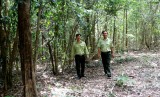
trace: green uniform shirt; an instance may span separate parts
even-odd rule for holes
[[[111,47],[113,47],[111,39],[107,38],[108,39],[100,39],[98,43],[98,48],[102,49],[101,50],[101,52],[106,52],[111,51]]]
[[[82,55],[86,54],[88,58],[89,53],[86,45],[85,42],[81,41],[80,42],[79,44],[76,40],[73,44],[72,53],[72,57],[76,55]]]

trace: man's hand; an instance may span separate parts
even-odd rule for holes
[[[98,54],[98,59],[100,59],[100,54]]]
[[[114,58],[114,54],[111,54],[112,58]]]

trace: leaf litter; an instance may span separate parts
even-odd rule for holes
[[[104,75],[103,68],[101,61],[93,61],[86,65],[85,74],[86,77],[81,78],[80,80],[76,79],[76,72],[74,68],[73,67],[71,72],[65,72],[65,73],[54,76],[51,71],[49,67],[47,70],[44,70],[44,66],[46,67],[46,65],[38,65],[42,68],[37,68],[36,81],[37,87],[38,97],[160,97],[160,71],[160,52],[150,52],[146,53],[140,52],[129,52],[127,53],[118,55],[118,57],[114,58],[111,65],[112,75],[111,79],[109,79]],[[19,85],[9,90],[7,95],[11,95],[14,97],[22,97],[22,84],[19,84]]]

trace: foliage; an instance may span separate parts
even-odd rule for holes
[[[145,48],[147,45],[149,49],[151,47],[156,48],[160,43],[159,39],[160,35],[160,15],[159,10],[160,12],[159,6],[160,0],[31,0],[30,13],[30,17],[32,37],[32,45],[33,50],[37,51],[40,64],[43,64],[47,62],[50,63],[51,58],[50,53],[48,49],[49,43],[51,47],[51,54],[54,54],[53,61],[54,65],[56,64],[55,60],[57,59],[57,65],[60,69],[64,66],[69,66],[74,62],[70,62],[70,54],[72,46],[74,39],[75,33],[82,33],[82,39],[88,42],[87,46],[92,49],[94,44],[98,41],[101,31],[105,29],[109,32],[109,37],[111,38],[115,36],[115,44],[116,50],[120,50],[122,51],[130,49],[138,49]],[[6,43],[8,51],[6,55],[7,57],[7,63],[11,63],[9,61],[11,58],[12,60],[11,53],[13,49],[13,44],[15,43],[15,39],[17,31],[18,13],[17,11],[18,3],[21,3],[21,0],[8,0],[8,6],[6,1],[2,2],[2,6],[0,6],[1,10],[0,25],[3,32],[7,32],[2,36],[7,38],[5,43]],[[38,49],[35,49],[34,47],[36,39],[38,23],[38,13],[40,8],[42,8],[40,16],[39,33],[38,40],[39,38],[38,45]],[[133,61],[136,59],[130,56],[126,56],[128,57],[123,57],[115,58],[115,62],[120,63]],[[117,80],[118,85],[124,84],[124,80],[128,80],[126,76],[121,77]],[[19,58],[19,54],[16,54],[15,58],[18,58],[12,63],[18,64],[20,59]],[[127,49],[124,48],[128,37],[128,44],[129,44]],[[0,48],[0,51],[7,48]],[[115,30],[116,35],[113,35]],[[92,67],[91,66],[87,64],[88,67]],[[96,45],[94,48],[97,49]],[[44,35],[45,39],[42,37]],[[95,39],[95,41],[92,40]]]
[[[124,0],[109,0],[105,2],[107,3],[105,9],[105,10],[107,13],[108,14],[113,16],[117,16],[117,12],[122,9],[124,5],[123,4]]]
[[[123,86],[127,84],[127,82],[132,81],[127,75],[121,75],[117,77],[115,85],[119,87],[125,87]]]

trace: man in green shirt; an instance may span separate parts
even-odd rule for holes
[[[104,67],[104,71],[105,75],[108,75],[106,76],[111,77],[110,63],[111,59],[111,54],[113,58],[114,56],[113,52],[113,48],[112,41],[106,36],[108,36],[108,32],[104,31],[102,31],[103,37],[104,38],[100,40],[98,44],[98,56],[100,59],[100,55],[101,55],[103,67]]]
[[[79,79],[82,77],[84,77],[85,65],[85,54],[88,58],[89,53],[86,45],[84,41],[81,40],[81,34],[76,34],[76,40],[73,44],[72,52],[72,56],[74,56],[76,65],[76,69],[78,78]]]

